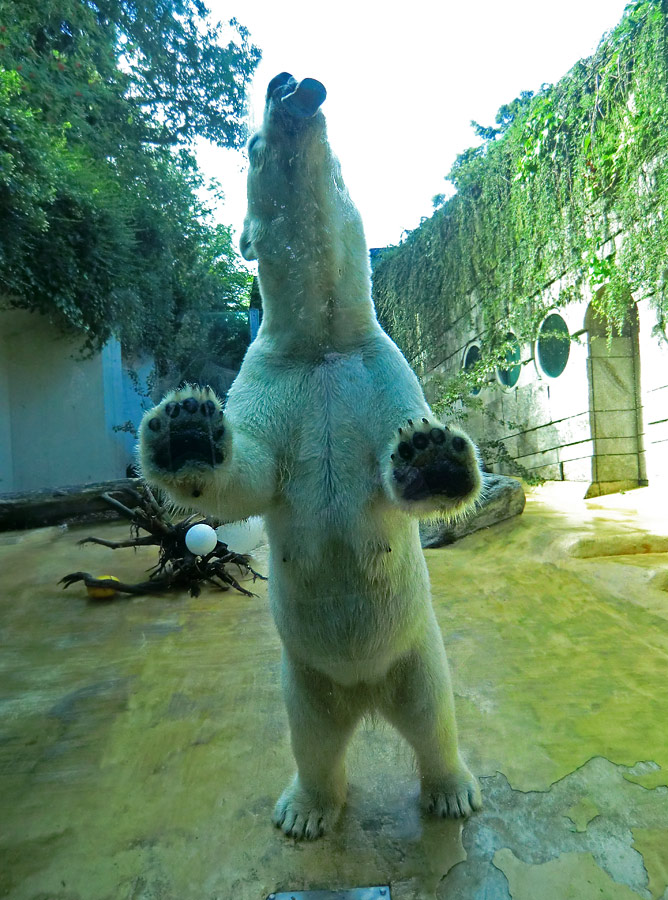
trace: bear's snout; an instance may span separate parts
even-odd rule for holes
[[[299,82],[289,73],[283,72],[273,78],[269,84],[267,91],[267,103],[273,101],[280,104],[280,108],[291,116],[298,119],[307,119],[315,116],[326,97],[326,89],[322,83],[312,78],[306,78]]]

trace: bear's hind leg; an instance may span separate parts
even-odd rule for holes
[[[421,779],[422,806],[426,811],[443,818],[463,818],[482,807],[479,784],[459,755],[454,703],[447,659],[437,624],[433,619],[423,645],[404,658],[389,675],[387,685],[378,702],[379,710],[397,729],[411,745],[416,753]]]
[[[335,824],[345,801],[347,787],[344,759],[347,744],[364,709],[354,691],[342,688],[321,673],[295,663],[284,652],[283,667],[283,686],[290,727],[292,747],[297,764],[297,772],[290,784],[284,790],[275,807],[273,821],[286,835],[299,839],[313,840],[323,835]]]

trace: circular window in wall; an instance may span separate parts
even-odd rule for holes
[[[506,346],[505,355],[506,366],[503,368],[497,367],[496,373],[498,380],[503,387],[508,388],[514,388],[519,379],[521,371],[520,361],[521,357],[521,352],[519,344],[514,334],[508,332],[505,337]]]
[[[536,346],[537,354],[537,360],[541,370],[549,377],[555,378],[562,374],[567,364],[570,351],[570,337],[567,324],[558,313],[550,313],[540,327]]]
[[[474,369],[481,359],[481,354],[480,347],[473,343],[466,351],[464,359],[464,369],[467,371]],[[478,395],[481,389],[480,387],[475,387],[471,390],[471,394]]]

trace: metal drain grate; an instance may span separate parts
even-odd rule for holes
[[[391,900],[390,891],[388,886],[359,888],[340,890],[314,890],[281,892],[268,895],[267,900]]]

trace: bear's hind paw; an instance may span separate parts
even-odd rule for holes
[[[340,804],[313,797],[300,785],[297,777],[292,783],[286,788],[276,804],[272,818],[273,823],[288,836],[300,840],[314,840],[322,836],[330,830],[338,818],[342,808]]]
[[[482,802],[480,788],[476,779],[469,771],[461,775],[444,778],[441,782],[423,787],[422,796],[422,806],[425,811],[439,818],[467,818],[475,811],[482,808]]]

